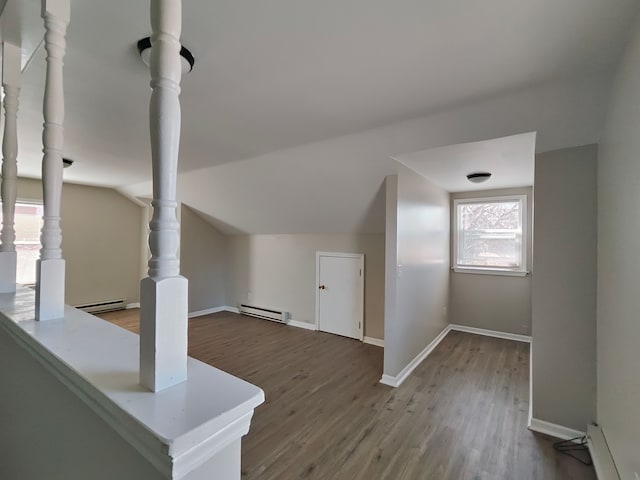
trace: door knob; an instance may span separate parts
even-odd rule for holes
[[[325,285],[321,285],[320,284],[319,289],[325,290],[323,289],[326,289]]]

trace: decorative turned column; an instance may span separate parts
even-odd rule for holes
[[[36,320],[46,320],[64,317],[65,265],[61,250],[62,236],[60,224],[60,216],[62,185],[62,153],[64,142],[63,122],[64,118],[63,62],[66,46],[65,36],[70,16],[70,0],[42,0],[42,15],[45,27],[45,43],[47,68],[43,110],[44,116],[42,176],[44,206],[43,226],[41,236],[42,247],[36,269]]]
[[[1,190],[3,221],[0,237],[0,293],[10,293],[16,291],[16,274],[17,256],[15,246],[15,234],[14,221],[17,184],[17,122],[18,100],[21,82],[21,48],[11,44],[4,42],[3,47],[2,70],[2,84],[4,91],[4,104],[5,118],[4,135],[2,145],[2,179]]]
[[[148,276],[141,281],[140,357],[140,384],[153,391],[158,391],[187,380],[187,279],[179,275],[179,261],[177,257],[179,242],[179,227],[176,216],[176,185],[181,119],[179,96],[182,70],[180,54],[181,13],[181,0],[151,0],[150,8],[152,29],[150,67],[151,76],[150,125],[153,178],[153,215],[150,224],[149,244],[151,253]]]

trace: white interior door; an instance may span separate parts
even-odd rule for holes
[[[362,339],[363,327],[363,318],[364,256],[360,254],[346,254],[322,252],[317,252],[317,318],[319,330],[357,339]]]

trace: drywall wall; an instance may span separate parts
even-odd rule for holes
[[[383,339],[384,281],[384,236],[380,234],[337,234],[315,235],[235,235],[229,237],[229,274],[227,288],[227,301],[233,306],[244,303],[287,310],[293,320],[315,324],[316,274],[316,251],[351,253],[363,253],[365,257],[365,336]]]
[[[123,479],[160,480],[164,478],[153,466],[144,459],[115,431],[104,422],[39,363],[0,328],[0,382],[3,387],[3,393],[0,397],[0,449],[3,453],[0,465],[0,479],[35,479],[66,480],[83,479],[102,480]]]
[[[530,335],[531,329],[531,276],[520,277],[464,273],[451,271],[450,282],[449,321],[451,323],[504,332],[526,335]],[[527,195],[527,220],[526,224],[527,240],[527,269],[531,271],[532,261],[532,188],[518,188],[458,193],[451,193],[451,240],[455,232],[453,213],[453,200],[461,198],[477,198],[510,195]],[[452,265],[455,260],[452,255]]]
[[[195,312],[226,305],[226,289],[228,237],[217,230],[194,210],[183,204],[181,208],[181,242],[180,246],[181,256],[180,260],[181,274],[189,280],[188,302],[189,312]]]
[[[598,312],[597,318],[598,346],[598,422],[602,428],[622,480],[633,479],[633,471],[640,475],[640,336],[640,290],[637,285],[640,268],[639,238],[640,231],[640,17],[619,68],[612,92],[611,102],[599,151],[598,186]]]
[[[585,432],[587,425],[596,420],[596,291],[597,221],[596,198],[597,146],[588,146],[559,150],[536,156],[535,179],[534,244],[532,288],[532,414],[534,418]]]
[[[385,297],[388,303],[385,309],[384,329],[385,337],[384,374],[395,378],[447,325],[444,313],[449,295],[449,243],[450,215],[449,194],[442,189],[406,167],[397,163],[398,175],[387,177],[387,208]]]
[[[113,299],[126,298],[128,303],[139,302],[141,224],[142,208],[112,189],[68,184],[64,184],[63,188],[61,212],[62,217],[61,224],[63,239],[62,247],[66,265],[66,303],[75,305]],[[18,178],[18,199],[26,201],[42,201],[42,187],[40,180]]]

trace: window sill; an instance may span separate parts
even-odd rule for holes
[[[491,268],[483,268],[461,267],[453,267],[452,270],[457,273],[479,274],[484,275],[511,276],[520,277],[524,277],[530,273],[527,271],[521,271],[507,270]]]

